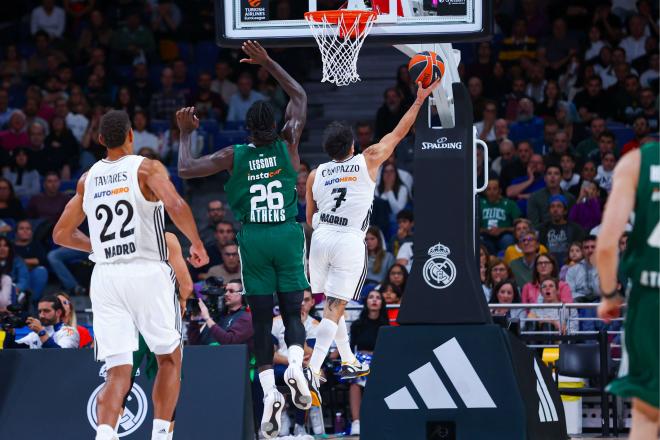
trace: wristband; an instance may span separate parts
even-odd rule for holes
[[[605,299],[612,299],[618,296],[619,296],[619,292],[617,288],[615,288],[610,292],[606,292],[601,289],[601,297]]]
[[[41,337],[45,335],[47,334],[45,333],[47,333],[45,329],[43,329],[37,333],[39,337]]]

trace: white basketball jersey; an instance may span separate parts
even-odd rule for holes
[[[164,209],[162,201],[154,202],[146,200],[141,191],[138,179],[138,169],[144,158],[136,155],[127,155],[115,161],[100,160],[90,169],[86,178],[83,208],[88,220],[92,251],[90,259],[97,263],[106,263],[125,262],[137,259],[167,261],[168,255],[164,232]]]
[[[363,236],[368,228],[374,196],[375,183],[369,175],[365,159],[362,154],[358,154],[343,162],[328,162],[321,165],[317,168],[312,191],[318,210],[314,215],[313,225],[315,229],[320,228],[328,228],[338,231],[357,232]]]

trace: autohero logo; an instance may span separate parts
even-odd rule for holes
[[[118,425],[117,436],[120,438],[127,436],[138,430],[145,420],[148,412],[148,400],[146,394],[136,382],[132,388],[127,399],[126,406]],[[88,420],[93,429],[97,430],[97,398],[99,393],[105,384],[100,384],[92,393],[87,404],[87,414]],[[107,374],[106,367],[104,364],[99,371],[99,376],[105,379]],[[138,369],[136,376],[141,375]]]
[[[434,142],[422,142],[422,150],[447,150],[445,149],[454,150],[462,150],[463,146],[462,141],[454,142],[450,142],[447,137],[440,137]]]

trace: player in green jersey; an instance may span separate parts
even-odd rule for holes
[[[305,330],[300,318],[303,290],[309,288],[304,270],[305,242],[302,226],[294,221],[297,214],[297,196],[295,188],[299,164],[298,145],[306,119],[307,96],[303,89],[285,70],[269,57],[267,53],[257,42],[247,41],[242,49],[248,56],[240,61],[262,66],[277,80],[290,99],[285,112],[285,125],[278,134],[272,106],[264,101],[257,101],[249,108],[246,118],[246,125],[250,133],[248,144],[230,146],[200,158],[191,157],[190,134],[199,124],[192,107],[182,109],[177,112],[177,119],[181,132],[178,165],[179,175],[184,179],[207,176],[226,170],[232,174],[225,187],[229,204],[243,226],[237,236],[244,288],[251,309],[254,332],[254,348],[260,380],[264,393],[264,411],[260,429],[267,439],[276,437],[279,431],[281,411],[284,407],[284,397],[276,390],[273,370],[272,315],[274,304],[273,294],[277,292],[280,311],[286,327],[285,339],[289,349],[289,367],[285,373],[285,381],[291,389],[293,403],[300,409],[308,409],[312,401],[307,380],[303,372]]]
[[[598,270],[601,286],[601,303],[598,310],[598,316],[606,321],[619,316],[621,306],[624,300],[617,287],[618,243],[631,213],[635,213],[634,227],[628,238],[627,248],[623,257],[622,266],[630,280],[630,285],[625,322],[624,352],[618,378],[609,385],[609,391],[618,395],[633,398],[632,425],[630,435],[631,440],[658,438],[659,421],[660,367],[660,318],[660,143],[651,142],[627,154],[621,159],[614,172],[613,185],[604,214],[596,252]]]

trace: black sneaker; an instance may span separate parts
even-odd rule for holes
[[[365,376],[370,373],[370,369],[368,365],[360,363],[357,359],[352,363],[342,363],[341,368],[339,372],[339,376],[344,380],[353,379]]]
[[[319,390],[321,383],[325,383],[326,379],[319,375],[313,373],[309,367],[307,367],[303,370],[312,398],[312,406],[320,407],[322,402],[321,394]]]

